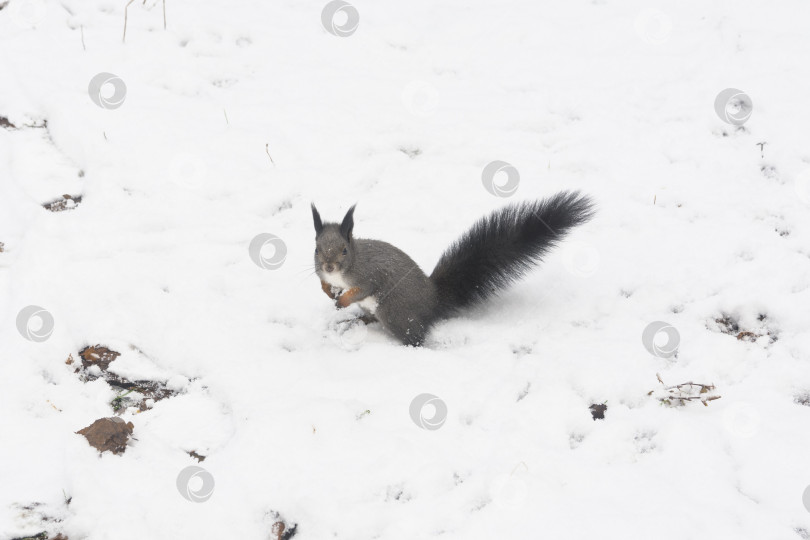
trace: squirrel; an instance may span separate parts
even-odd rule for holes
[[[515,203],[495,211],[477,222],[444,252],[430,276],[426,275],[408,255],[391,244],[378,240],[355,238],[353,234],[355,205],[349,209],[341,223],[323,223],[314,202],[311,206],[316,235],[315,266],[323,291],[334,301],[338,309],[357,303],[365,311],[364,322],[379,321],[383,327],[405,345],[422,346],[429,330],[436,322],[453,316],[461,309],[483,302],[519,279],[538,263],[565,235],[570,229],[589,220],[594,215],[594,204],[591,198],[578,192],[563,191],[545,199]]]

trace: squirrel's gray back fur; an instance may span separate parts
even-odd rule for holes
[[[344,274],[348,282],[355,286],[374,291],[374,295],[377,306],[373,313],[383,326],[408,345],[420,345],[434,320],[438,297],[434,285],[428,277],[408,255],[394,246],[383,241],[364,239],[356,239],[355,262]]]
[[[512,204],[481,219],[445,251],[431,276],[427,276],[410,257],[398,248],[383,241],[353,238],[353,205],[341,223],[322,223],[317,209],[312,205],[316,236],[315,266],[318,275],[324,283],[332,286],[332,293],[349,294],[351,303],[357,302],[403,343],[417,346],[422,344],[431,326],[439,319],[451,316],[458,310],[485,300],[505,288],[542,260],[543,256],[573,227],[587,221],[593,215],[593,202],[587,197],[575,192],[562,192],[543,200]]]

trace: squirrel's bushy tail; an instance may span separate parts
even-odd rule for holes
[[[443,253],[430,277],[437,289],[440,316],[447,317],[458,309],[472,305],[491,297],[520,278],[529,270],[542,260],[543,256],[561,240],[570,229],[589,220],[594,213],[594,205],[590,198],[577,192],[561,192],[546,199],[513,204],[494,212],[476,223]]]

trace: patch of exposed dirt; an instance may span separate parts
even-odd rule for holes
[[[90,425],[76,432],[78,434],[84,435],[89,444],[101,452],[109,451],[116,455],[124,452],[130,435],[132,434],[134,427],[133,422],[125,422],[119,417],[108,417],[99,419],[94,422]]]
[[[48,125],[47,120],[42,120],[38,122],[34,120],[34,123],[25,124],[21,126],[14,124],[9,118],[0,115],[0,128],[10,130],[15,130],[25,128],[44,129],[48,129]],[[7,1],[4,5],[1,1],[0,4],[0,9],[8,3]]]
[[[68,538],[60,533],[55,536],[49,536],[48,533],[44,531],[40,533],[32,536],[17,537],[10,540],[69,540]]]
[[[744,341],[752,343],[757,341],[764,336],[768,337],[767,344],[771,344],[778,340],[778,331],[772,327],[766,314],[760,314],[757,318],[760,324],[756,327],[748,328],[741,327],[739,319],[731,315],[723,313],[718,317],[713,320],[713,324],[706,325],[707,327],[725,334],[733,336],[739,341]]]
[[[64,194],[62,197],[50,202],[41,204],[44,208],[52,212],[60,212],[74,209],[82,202],[82,195],[74,195]]]
[[[25,526],[41,531],[36,533],[19,537],[15,537],[9,540],[69,540],[66,536],[57,531],[62,527],[59,524],[63,521],[63,517],[55,517],[54,513],[56,509],[39,502],[33,502],[26,504],[13,504],[12,506],[19,511],[19,519],[26,523]],[[65,499],[65,507],[70,504],[71,498]],[[55,513],[58,514],[61,512],[57,511]]]
[[[92,346],[88,346],[79,351],[79,355],[82,360],[82,367],[86,369],[97,365],[102,371],[106,371],[108,368],[110,363],[120,356],[120,353],[100,345],[96,345]]]
[[[271,533],[274,535],[272,540],[288,540],[295,536],[297,529],[297,524],[293,524],[292,526],[288,526],[287,524],[282,521],[274,523],[271,529]]]
[[[594,421],[598,419],[602,421],[605,417],[605,413],[608,407],[605,402],[601,404],[591,404],[589,407]]]
[[[732,335],[739,332],[739,327],[737,321],[728,315],[723,315],[720,317],[715,319],[715,322],[718,326],[721,332],[727,334]]]
[[[74,370],[84,383],[101,378],[112,387],[120,390],[119,394],[110,403],[113,411],[119,414],[123,412],[129,407],[136,407],[141,412],[150,408],[156,402],[177,395],[178,391],[167,388],[165,381],[153,380],[131,380],[108,371],[109,366],[121,354],[102,345],[87,346],[79,352],[82,365]],[[65,363],[73,364],[72,354]]]
[[[201,462],[205,460],[207,456],[201,455],[199,454],[195,451],[190,451],[188,452],[187,452],[191,457],[195,458],[199,462]]]
[[[270,531],[271,533],[269,537],[272,540],[289,540],[294,537],[297,531],[297,523],[292,523],[282,517],[278,512],[272,510],[267,512],[265,518],[266,522],[271,522]]]

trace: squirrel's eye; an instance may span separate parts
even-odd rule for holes
[[[347,248],[344,248],[342,253],[344,254],[342,255],[347,255],[348,251],[347,252]]]
[[[315,254],[319,253],[318,252],[318,248],[316,246],[315,250]]]

